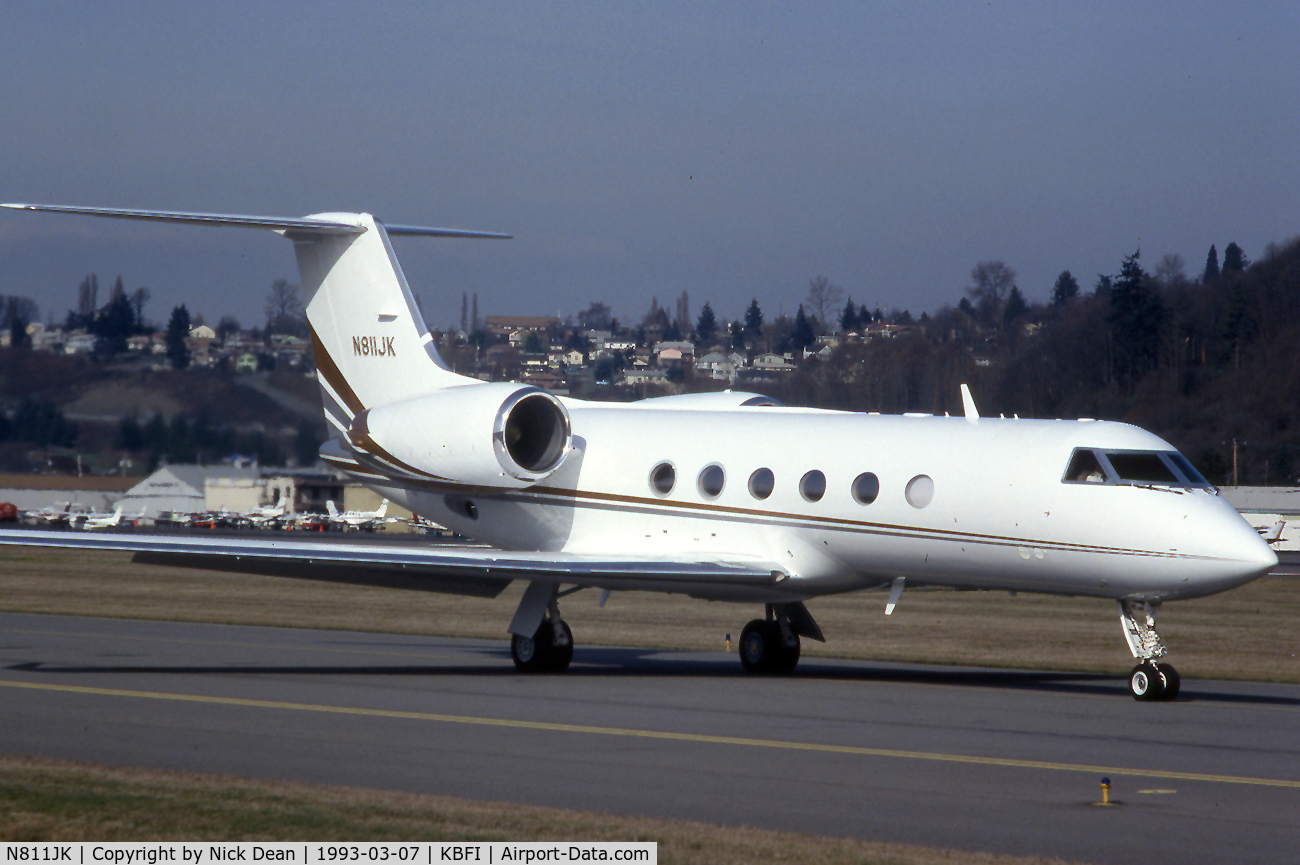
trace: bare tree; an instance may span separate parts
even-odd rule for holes
[[[821,274],[811,280],[809,294],[806,302],[817,321],[817,329],[824,331],[828,329],[828,316],[833,318],[844,299],[844,293],[839,287],[831,283],[829,279]]]
[[[266,299],[267,332],[294,335],[304,335],[306,330],[303,306],[298,285],[282,278],[274,281],[271,290]]]
[[[580,325],[590,330],[604,331],[611,329],[612,315],[610,308],[604,303],[594,300],[587,309],[577,314]]]
[[[144,323],[143,310],[151,296],[150,290],[146,287],[139,287],[131,294],[131,303],[134,310],[136,323],[137,327],[144,328]]]
[[[691,331],[692,325],[688,292],[684,290],[677,300],[675,306],[675,314],[673,322],[676,324],[683,339]]]
[[[89,274],[78,287],[78,303],[77,314],[87,321],[92,317],[97,309],[97,294],[98,288],[97,275]]]
[[[1184,259],[1178,254],[1171,253],[1165,255],[1156,267],[1154,273],[1158,281],[1167,288],[1182,284],[1186,281]]]
[[[1010,290],[1015,285],[1016,271],[1000,260],[979,262],[971,271],[972,284],[967,290],[967,294],[974,303],[981,319],[987,323],[999,320],[1005,298]]]

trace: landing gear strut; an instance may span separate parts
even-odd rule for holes
[[[738,647],[742,665],[747,672],[754,673],[787,674],[793,671],[799,662],[802,635],[824,642],[824,638],[812,617],[802,603],[766,605],[766,618],[751,621],[742,630]]]
[[[1172,700],[1177,696],[1180,686],[1180,676],[1172,664],[1157,661],[1168,653],[1155,631],[1155,619],[1160,607],[1160,602],[1141,602],[1117,601],[1122,628],[1132,654],[1140,662],[1130,671],[1129,682],[1130,692],[1134,699],[1142,701]]]

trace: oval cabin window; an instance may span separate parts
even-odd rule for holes
[[[664,462],[657,465],[652,471],[650,477],[650,484],[652,489],[657,495],[665,496],[672,492],[675,484],[675,469],[671,463]]]
[[[721,466],[714,464],[704,468],[699,475],[698,485],[700,493],[707,498],[716,498],[722,491],[725,481],[725,473]]]
[[[905,491],[905,496],[909,504],[918,509],[925,508],[932,500],[934,493],[934,484],[932,479],[925,475],[918,475],[908,482]]]
[[[878,496],[880,488],[878,478],[874,473],[866,472],[855,478],[852,487],[852,496],[859,504],[868,505],[874,502]]]
[[[748,484],[749,491],[754,498],[761,500],[768,498],[774,490],[774,476],[772,470],[765,468],[760,468],[750,476]]]
[[[810,502],[817,502],[824,496],[826,488],[826,480],[824,474],[816,469],[807,473],[801,478],[799,486],[800,493],[804,499]]]

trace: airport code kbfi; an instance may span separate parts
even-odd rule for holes
[[[370,843],[366,844],[335,844],[275,842],[262,843],[246,842],[223,844],[199,843],[104,843],[82,842],[67,844],[6,844],[5,863],[16,862],[40,863],[53,862],[80,865],[158,865],[162,863],[190,863],[194,865],[212,865],[243,862],[290,862],[302,865],[357,863],[410,863],[416,865],[451,862],[466,865],[532,865],[536,863],[614,862],[657,865],[657,842],[549,842],[429,844]]]

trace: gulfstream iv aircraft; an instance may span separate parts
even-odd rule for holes
[[[1124,636],[1137,662],[1129,681],[1137,699],[1173,698],[1180,681],[1153,626],[1162,603],[1221,592],[1260,577],[1278,562],[1269,546],[1172,445],[1132,425],[1098,421],[1047,421],[980,417],[963,385],[963,417],[890,416],[786,407],[758,394],[728,392],[665,397],[624,404],[582,402],[514,382],[487,383],[453,373],[439,354],[390,246],[390,236],[505,237],[477,232],[385,225],[366,213],[332,213],[282,218],[6,204],[11,208],[271,230],[294,242],[330,439],[319,451],[325,461],[415,514],[490,544],[496,550],[140,535],[63,536],[41,531],[4,532],[5,542],[134,550],[138,561],[496,597],[513,579],[528,583],[509,627],[514,662],[521,671],[563,671],[572,658],[573,638],[559,611],[560,599],[578,589],[669,592],[765,606],[765,615],[746,624],[739,640],[740,661],[750,672],[790,672],[798,662],[801,639],[824,639],[805,601],[870,588],[888,588],[887,614],[908,584],[1104,597],[1116,600]]]

